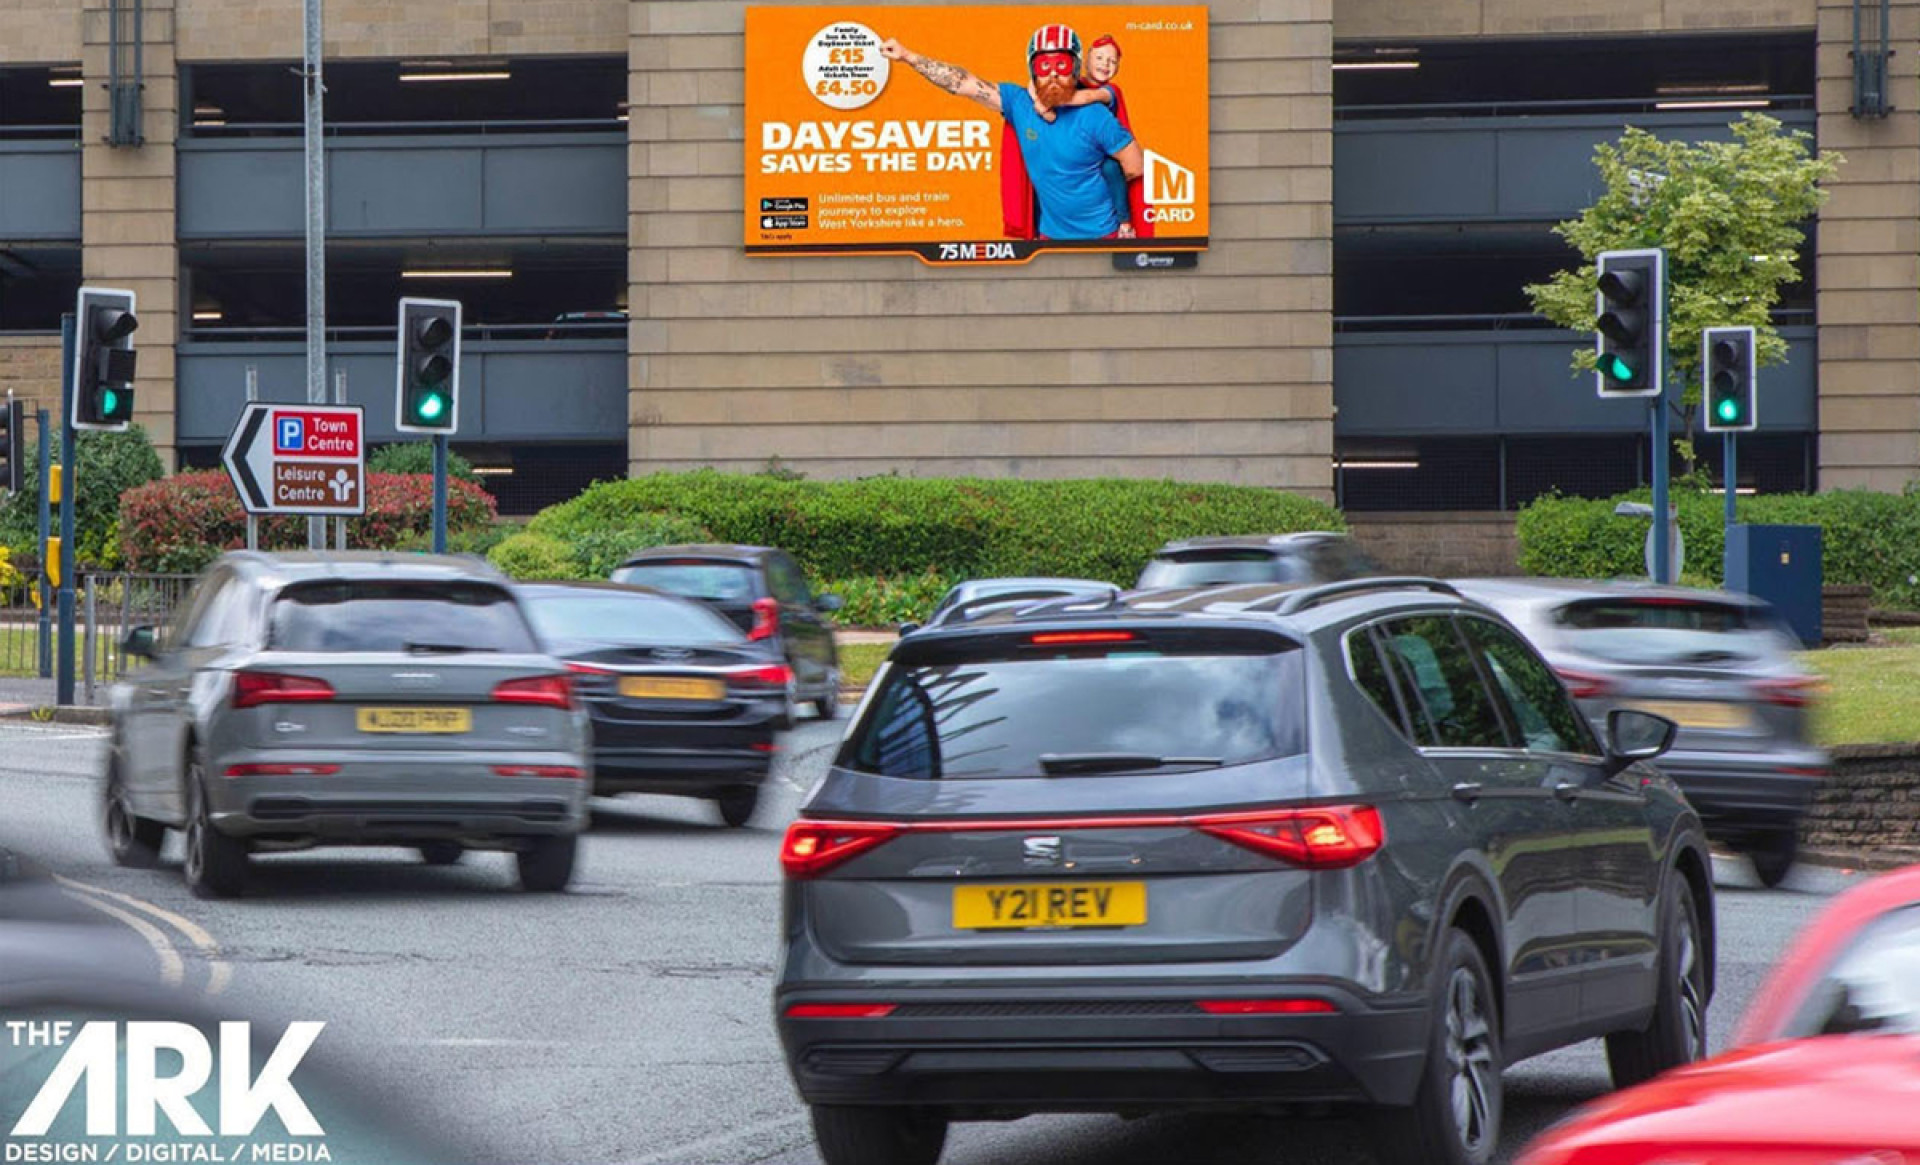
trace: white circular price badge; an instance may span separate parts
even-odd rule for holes
[[[838,110],[854,110],[865,106],[877,98],[887,84],[891,62],[880,53],[881,39],[870,29],[860,23],[842,22],[822,28],[811,40],[803,56],[803,76],[808,89],[821,103]]]

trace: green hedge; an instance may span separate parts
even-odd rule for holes
[[[1873,587],[1877,603],[1908,608],[1920,607],[1920,496],[1845,490],[1811,495],[1789,494],[1737,498],[1736,516],[1741,523],[1815,525],[1823,530],[1823,578],[1827,584],[1864,584]],[[1578,578],[1643,577],[1647,520],[1613,515],[1618,501],[1650,502],[1650,490],[1642,489],[1613,498],[1596,500],[1547,496],[1527,506],[1518,515],[1519,565],[1527,574]],[[1673,496],[1684,541],[1686,575],[1716,586],[1722,581],[1724,500],[1720,495],[1677,489]]]
[[[1034,481],[881,477],[835,482],[787,480],[767,475],[732,475],[706,470],[596,484],[578,497],[542,511],[527,530],[571,547],[607,532],[634,529],[649,515],[662,515],[693,524],[717,541],[778,546],[792,552],[815,580],[953,578],[1011,575],[1067,575],[1131,584],[1153,551],[1169,539],[1194,535],[1270,533],[1347,528],[1337,509],[1278,489],[1114,479]]]

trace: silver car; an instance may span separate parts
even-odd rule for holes
[[[1602,582],[1535,579],[1456,580],[1459,591],[1498,610],[1524,633],[1555,668],[1583,711],[1598,725],[1615,708],[1636,708],[1665,716],[1680,725],[1676,741],[1658,767],[1680,786],[1703,820],[1709,836],[1748,854],[1762,883],[1772,887],[1784,879],[1796,856],[1798,823],[1830,767],[1829,755],[1809,742],[1809,709],[1821,689],[1821,680],[1800,668],[1791,656],[1798,643],[1766,603],[1745,594],[1624,581]]]
[[[526,890],[562,891],[571,879],[591,781],[587,721],[562,664],[543,653],[506,580],[478,560],[375,553],[232,554],[208,568],[161,636],[148,626],[129,630],[123,649],[152,663],[113,690],[111,741],[101,808],[111,855],[121,866],[153,866],[168,827],[185,832],[185,880],[201,898],[243,893],[251,854],[329,845],[411,846],[430,864],[452,864],[468,849],[513,850]]]

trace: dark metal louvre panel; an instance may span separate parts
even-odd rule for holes
[[[898,1019],[984,1019],[1142,1017],[1195,1014],[1194,1004],[1180,1001],[1143,1000],[1139,1001],[1098,1001],[939,1003],[901,1004],[891,1015]]]

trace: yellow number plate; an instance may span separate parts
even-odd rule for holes
[[[673,700],[718,700],[724,698],[726,690],[724,682],[719,679],[630,676],[620,679],[619,691],[622,696],[638,699]]]
[[[1683,727],[1708,729],[1737,730],[1750,728],[1752,722],[1749,710],[1743,706],[1727,703],[1692,701],[1660,701],[1639,703],[1635,706],[1640,710],[1665,717]]]
[[[458,734],[471,732],[471,710],[464,708],[398,707],[364,707],[356,710],[357,727],[361,732],[374,733]]]
[[[1124,927],[1144,924],[1147,917],[1146,885],[1139,882],[1074,882],[1066,883],[967,885],[953,888],[953,917],[955,929],[1009,929],[1051,927]]]

